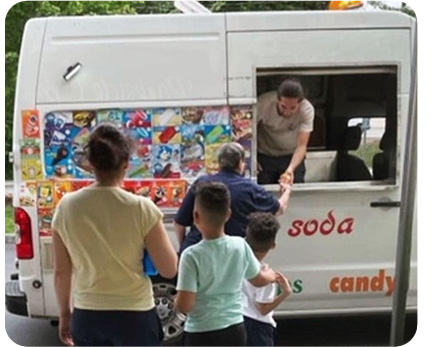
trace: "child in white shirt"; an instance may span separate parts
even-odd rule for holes
[[[274,309],[280,305],[286,298],[292,294],[292,289],[287,279],[281,273],[276,272],[277,276],[276,283],[272,283],[263,287],[255,287],[245,280],[242,285],[244,322],[246,330],[248,346],[274,346],[275,335],[276,331],[276,323],[273,317]],[[276,248],[275,237],[280,226],[276,218],[270,213],[257,212],[250,215],[250,219],[246,234],[246,240],[252,249],[256,257],[261,262],[263,269],[269,266],[262,262],[270,250]],[[277,283],[281,289],[281,293],[277,295]]]

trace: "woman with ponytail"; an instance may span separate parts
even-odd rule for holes
[[[142,261],[144,249],[148,252],[159,273],[164,277],[171,278],[175,276],[177,271],[177,256],[162,222],[163,215],[150,199],[125,192],[121,186],[129,161],[131,145],[127,137],[113,126],[103,123],[91,135],[87,150],[88,159],[94,170],[96,182],[90,186],[64,196],[58,205],[53,220],[53,243],[55,262],[55,286],[59,307],[59,334],[62,341],[68,345],[89,346],[94,345],[149,345],[153,346],[160,345],[163,336],[160,323],[155,309],[151,281],[143,272]],[[71,291],[73,295],[73,308],[71,308]]]

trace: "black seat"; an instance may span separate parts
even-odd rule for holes
[[[393,140],[389,133],[385,132],[382,137],[379,147],[383,152],[378,153],[374,155],[373,160],[373,180],[385,180],[389,178],[390,174],[390,158],[394,147],[393,144]]]
[[[353,150],[357,150],[360,146],[362,134],[361,128],[358,126],[347,127],[343,135],[337,155],[336,170],[336,181],[360,181],[371,180],[372,178],[371,174],[364,161],[356,156],[349,154],[348,151]]]

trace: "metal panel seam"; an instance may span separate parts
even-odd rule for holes
[[[46,36],[46,32],[48,23],[48,19],[44,21],[43,39],[41,43],[41,47],[39,57],[38,69],[37,70],[35,91],[34,100],[34,107],[36,108],[38,96],[39,94],[39,82],[38,84],[41,69],[43,52],[43,48],[45,47]]]

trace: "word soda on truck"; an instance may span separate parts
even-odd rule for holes
[[[294,184],[290,209],[278,219],[282,227],[277,239],[278,249],[266,260],[291,280],[295,295],[278,308],[277,317],[391,312],[400,201],[404,165],[405,133],[409,118],[407,111],[409,102],[411,41],[415,24],[412,18],[397,12],[319,12],[288,12],[44,18],[32,19],[26,25],[22,44],[17,82],[13,141],[15,222],[17,226],[17,272],[6,286],[6,305],[10,312],[36,318],[57,319],[58,311],[54,288],[51,224],[54,209],[63,195],[86,186],[94,179],[84,151],[89,135],[98,124],[110,122],[126,132],[136,144],[124,183],[125,190],[149,197],[165,212],[165,221],[170,222],[192,182],[200,176],[217,170],[216,152],[223,143],[237,140],[247,152],[246,178],[256,180],[257,130],[257,96],[276,89],[285,78],[294,77],[300,81],[315,111],[314,128],[307,147],[305,183]],[[175,283],[153,275],[155,302],[163,324],[166,342],[173,342],[182,335],[185,317],[174,309]],[[416,241],[412,248],[411,274],[407,302],[408,310],[416,310]],[[264,187],[278,196],[279,186],[271,184]],[[358,177],[354,165],[364,167],[365,174]]]

